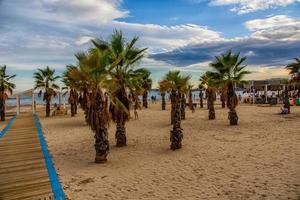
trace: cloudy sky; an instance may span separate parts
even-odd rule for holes
[[[97,37],[107,39],[114,29],[122,30],[127,38],[139,36],[139,47],[149,47],[148,53],[139,66],[151,69],[153,81],[159,80],[169,69],[179,69],[184,73],[193,75],[193,80],[195,84],[201,74],[208,69],[209,64],[214,57],[230,49],[236,52],[240,52],[248,57],[248,69],[254,72],[246,78],[253,79],[260,79],[278,77],[287,77],[287,72],[282,68],[295,57],[300,57],[300,0],[148,0],[35,0],[0,0],[0,65],[7,64],[9,72],[16,73],[17,90],[29,89],[33,87],[32,73],[38,68],[42,68],[48,65],[56,70],[59,75],[64,69],[66,64],[71,64],[75,62],[74,55],[77,51],[87,49],[90,45],[90,39]]]

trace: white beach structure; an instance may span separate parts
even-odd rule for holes
[[[18,116],[20,113],[21,108],[21,104],[20,99],[21,101],[21,96],[27,96],[31,97],[32,101],[32,113],[35,114],[36,112],[36,103],[34,90],[33,88],[28,90],[27,90],[13,94],[12,97],[13,95],[16,99],[16,105],[17,109],[16,110]],[[59,106],[60,104],[61,106],[62,98],[61,100],[62,96],[61,94],[63,93],[60,91],[56,91],[58,95]],[[64,109],[65,107],[65,102],[64,104]]]

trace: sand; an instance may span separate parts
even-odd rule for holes
[[[69,116],[59,116],[46,119],[40,114],[43,127],[48,145],[65,192],[69,199],[75,200],[106,199],[194,199],[238,199],[266,199],[271,200],[280,199],[284,200],[289,199],[300,200],[300,107],[292,108],[292,114],[287,116],[277,115],[280,107],[261,107],[245,105],[241,105],[237,108],[240,119],[238,126],[228,126],[227,110],[216,106],[216,120],[208,121],[208,110],[197,108],[195,114],[187,110],[187,118],[182,124],[184,136],[182,149],[175,151],[169,150],[170,116],[169,104],[166,111],[160,111],[160,103],[150,104],[150,108],[139,112],[139,120],[132,120],[127,125],[128,146],[121,148],[115,148],[114,131],[115,127],[112,122],[109,132],[111,150],[107,164],[94,164],[94,142],[93,133],[85,124],[82,111],[74,119]]]

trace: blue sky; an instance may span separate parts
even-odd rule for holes
[[[15,80],[18,90],[30,89],[33,85],[32,74],[37,68],[48,66],[56,69],[58,74],[64,70],[66,64],[71,64],[75,62],[74,55],[77,51],[87,49],[90,45],[89,40],[96,37],[108,38],[114,29],[121,29],[126,37],[130,38],[136,35],[140,37],[139,46],[149,48],[147,55],[140,64],[141,67],[146,67],[151,70],[154,81],[158,80],[169,70],[177,69],[193,76],[193,83],[197,85],[197,80],[202,73],[209,69],[208,64],[212,61],[214,56],[231,49],[240,52],[248,57],[248,69],[254,72],[246,78],[253,79],[260,79],[278,77],[288,77],[283,67],[295,57],[300,57],[300,0],[153,0],[149,1],[135,0],[45,0],[0,0],[0,65],[6,64],[10,72],[18,74]]]

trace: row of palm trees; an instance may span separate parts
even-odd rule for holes
[[[77,102],[85,112],[85,120],[95,134],[95,147],[96,153],[95,162],[98,163],[106,162],[109,151],[108,130],[110,119],[116,124],[116,130],[115,135],[117,148],[127,145],[126,130],[126,123],[130,118],[130,110],[133,106],[135,110],[140,107],[138,96],[142,95],[145,100],[143,102],[144,107],[147,107],[147,93],[151,88],[152,82],[150,78],[150,73],[146,68],[135,69],[138,63],[143,57],[146,49],[136,48],[137,36],[127,43],[121,31],[115,31],[108,41],[97,39],[92,40],[92,46],[88,51],[80,52],[75,55],[76,59],[76,64],[67,66],[62,78],[65,85],[64,89],[69,91],[69,101],[71,108],[71,116],[75,116],[77,112]],[[40,70],[33,75],[36,81],[36,89],[40,89],[44,91],[44,100],[48,103],[48,96],[55,95],[55,91],[57,87],[54,82],[58,77],[54,75],[54,71],[48,68]],[[49,117],[48,108],[46,112]]]
[[[34,73],[35,85],[35,89],[39,89],[39,95],[43,95],[43,99],[46,103],[46,117],[50,116],[50,105],[51,97],[56,95],[59,87],[55,82],[61,77],[65,87],[61,88],[69,93],[69,102],[71,109],[71,116],[76,116],[78,104],[84,110],[85,120],[95,134],[95,145],[96,155],[95,162],[99,163],[106,162],[109,151],[108,126],[111,119],[116,125],[116,130],[115,134],[116,142],[116,146],[121,147],[126,145],[126,123],[130,118],[130,110],[140,108],[140,102],[138,97],[142,95],[142,101],[143,107],[148,108],[147,96],[152,84],[149,71],[144,68],[135,69],[135,68],[144,55],[146,50],[136,47],[137,37],[127,42],[120,31],[115,31],[108,41],[97,39],[92,40],[92,47],[88,50],[84,52],[80,52],[75,55],[76,61],[76,65],[68,65],[62,77],[55,75],[55,71],[47,67],[44,69],[39,69]],[[251,72],[245,70],[246,65],[244,63],[247,57],[241,57],[239,53],[235,54],[230,51],[226,53],[216,57],[214,61],[210,64],[211,70],[202,75],[199,80],[199,85],[200,93],[206,92],[208,109],[208,118],[212,120],[215,119],[214,101],[216,100],[216,91],[221,94],[222,107],[227,106],[229,110],[228,115],[230,125],[238,125],[238,116],[236,110],[238,100],[234,90],[236,85],[244,82],[243,77]],[[172,126],[170,133],[171,150],[181,149],[182,145],[183,131],[181,127],[181,120],[185,119],[186,96],[188,99],[188,105],[193,110],[192,93],[192,87],[190,84],[190,76],[183,75],[178,71],[169,71],[159,83],[159,88],[162,98],[162,110],[166,110],[166,94],[169,93],[171,102],[171,112],[170,119]],[[10,76],[6,74],[6,66],[0,68],[0,112],[2,121],[2,115],[5,116],[5,92],[14,90],[15,85],[8,81],[16,76],[14,75]],[[299,59],[296,59],[297,63],[294,63],[287,66],[293,76],[293,80],[299,80]],[[203,95],[200,95],[200,107],[203,107]]]
[[[212,70],[205,73],[199,79],[200,82],[199,87],[201,93],[203,89],[206,91],[207,103],[209,112],[208,117],[211,120],[215,119],[214,101],[216,100],[216,92],[221,92],[222,107],[225,107],[225,99],[227,96],[226,103],[229,110],[228,117],[231,125],[238,125],[238,116],[235,109],[238,103],[237,96],[235,92],[235,85],[246,82],[242,79],[251,72],[245,70],[246,65],[243,64],[247,57],[240,57],[240,54],[235,54],[230,51],[220,56],[216,57],[215,61],[210,64]],[[185,120],[186,95],[189,99],[188,104],[193,111],[192,92],[191,93],[192,87],[189,83],[191,77],[180,74],[180,71],[169,71],[159,83],[159,87],[158,87],[162,97],[162,110],[165,110],[166,105],[165,94],[170,92],[171,110],[171,120],[172,128],[170,136],[171,146],[169,147],[173,150],[180,149],[182,145],[183,131],[181,127],[181,120]],[[200,94],[200,107],[203,107],[203,96]]]

